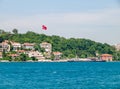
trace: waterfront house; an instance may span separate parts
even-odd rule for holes
[[[108,54],[102,54],[100,57],[101,60],[106,61],[112,61],[113,57],[112,59],[112,55]]]
[[[45,53],[44,53],[46,58],[50,58],[51,56],[52,49],[52,45],[51,44],[46,42],[42,42],[40,45],[40,47],[45,49]]]
[[[33,43],[25,43],[21,46],[25,49],[35,50],[34,49],[35,44]]]
[[[17,50],[17,54],[25,54],[27,52],[24,50]]]
[[[9,56],[13,59],[16,59],[14,58],[19,57],[19,55],[17,54],[10,54]]]
[[[35,57],[37,59],[39,60],[37,61],[41,60],[45,60],[45,57],[42,55],[43,54],[37,51],[29,51],[28,54],[29,57]]]
[[[13,51],[16,51],[21,49],[21,44],[16,42],[11,42],[12,48],[13,46]]]
[[[62,53],[60,52],[53,52],[54,58],[54,60],[59,60],[61,57]]]
[[[2,51],[9,52],[10,50],[10,46],[7,42],[3,42],[1,43],[0,44],[0,52],[4,52]]]

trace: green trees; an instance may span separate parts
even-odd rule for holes
[[[14,34],[18,34],[18,30],[17,29],[13,29],[12,31]]]
[[[33,61],[37,61],[39,60],[34,57],[31,57],[31,60]]]
[[[16,34],[11,34],[7,32],[4,32],[4,34],[1,34],[0,37],[0,41],[7,40],[5,39],[18,42],[23,43],[27,42],[32,43],[36,43],[35,47],[35,51],[36,50],[43,52],[44,52],[44,49],[40,48],[39,44],[42,42],[48,42],[52,44],[52,51],[58,51],[62,52],[63,55],[61,56],[64,58],[73,58],[77,56],[78,57],[84,58],[89,57],[95,57],[97,52],[97,56],[98,56],[104,53],[112,54],[115,59],[120,60],[120,52],[117,52],[114,47],[110,46],[110,45],[105,43],[105,44],[100,43],[98,42],[92,41],[88,39],[84,39],[76,38],[78,39],[72,38],[66,39],[66,38],[53,35],[54,36],[48,36],[44,34],[40,34],[30,31],[27,32],[23,34],[18,34],[17,28],[16,30],[15,28],[13,32]],[[21,59],[24,61],[26,61],[23,58]]]
[[[3,40],[3,37],[0,37],[0,43],[3,42],[4,38]]]
[[[21,61],[26,61],[27,59],[27,55],[25,54],[20,54],[20,57]]]

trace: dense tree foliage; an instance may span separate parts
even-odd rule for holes
[[[13,29],[12,31],[14,34],[18,34],[18,30],[17,29]]]
[[[88,39],[83,39],[77,38],[79,39],[72,38],[66,39],[66,38],[53,35],[54,36],[48,36],[44,34],[40,34],[33,32],[29,31],[23,34],[12,34],[8,32],[4,32],[6,33],[0,35],[2,41],[3,40],[10,40],[22,43],[26,42],[35,43],[36,43],[35,49],[37,50],[41,50],[42,49],[38,47],[38,43],[39,44],[42,42],[46,42],[44,41],[51,43],[52,45],[52,51],[59,51],[63,53],[62,57],[65,58],[70,58],[79,57],[83,58],[90,57],[95,57],[100,55],[104,53],[112,54],[114,58],[114,59],[119,60],[120,60],[120,52],[117,52],[114,47],[110,46],[110,45],[105,43],[103,44],[98,42],[92,41]]]

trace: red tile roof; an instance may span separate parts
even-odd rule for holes
[[[26,51],[24,50],[19,50],[16,52],[21,52],[21,53]]]
[[[59,52],[53,52],[54,55],[61,55],[63,53]]]
[[[16,54],[11,54],[8,56],[14,57],[18,57],[20,55]]]
[[[34,43],[25,43],[22,45],[27,46],[34,46]]]
[[[102,54],[101,57],[112,57],[112,55],[108,54]]]

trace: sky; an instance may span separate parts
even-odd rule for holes
[[[106,43],[113,45],[119,43],[120,43],[120,0],[0,0],[0,29],[4,29],[3,30],[12,32],[14,28],[18,29],[19,34],[20,33],[24,33],[28,31],[33,31],[40,34],[43,33],[47,35],[56,35],[67,38],[83,38],[92,40],[97,42]],[[44,31],[41,29],[43,24],[47,26],[48,30]]]

